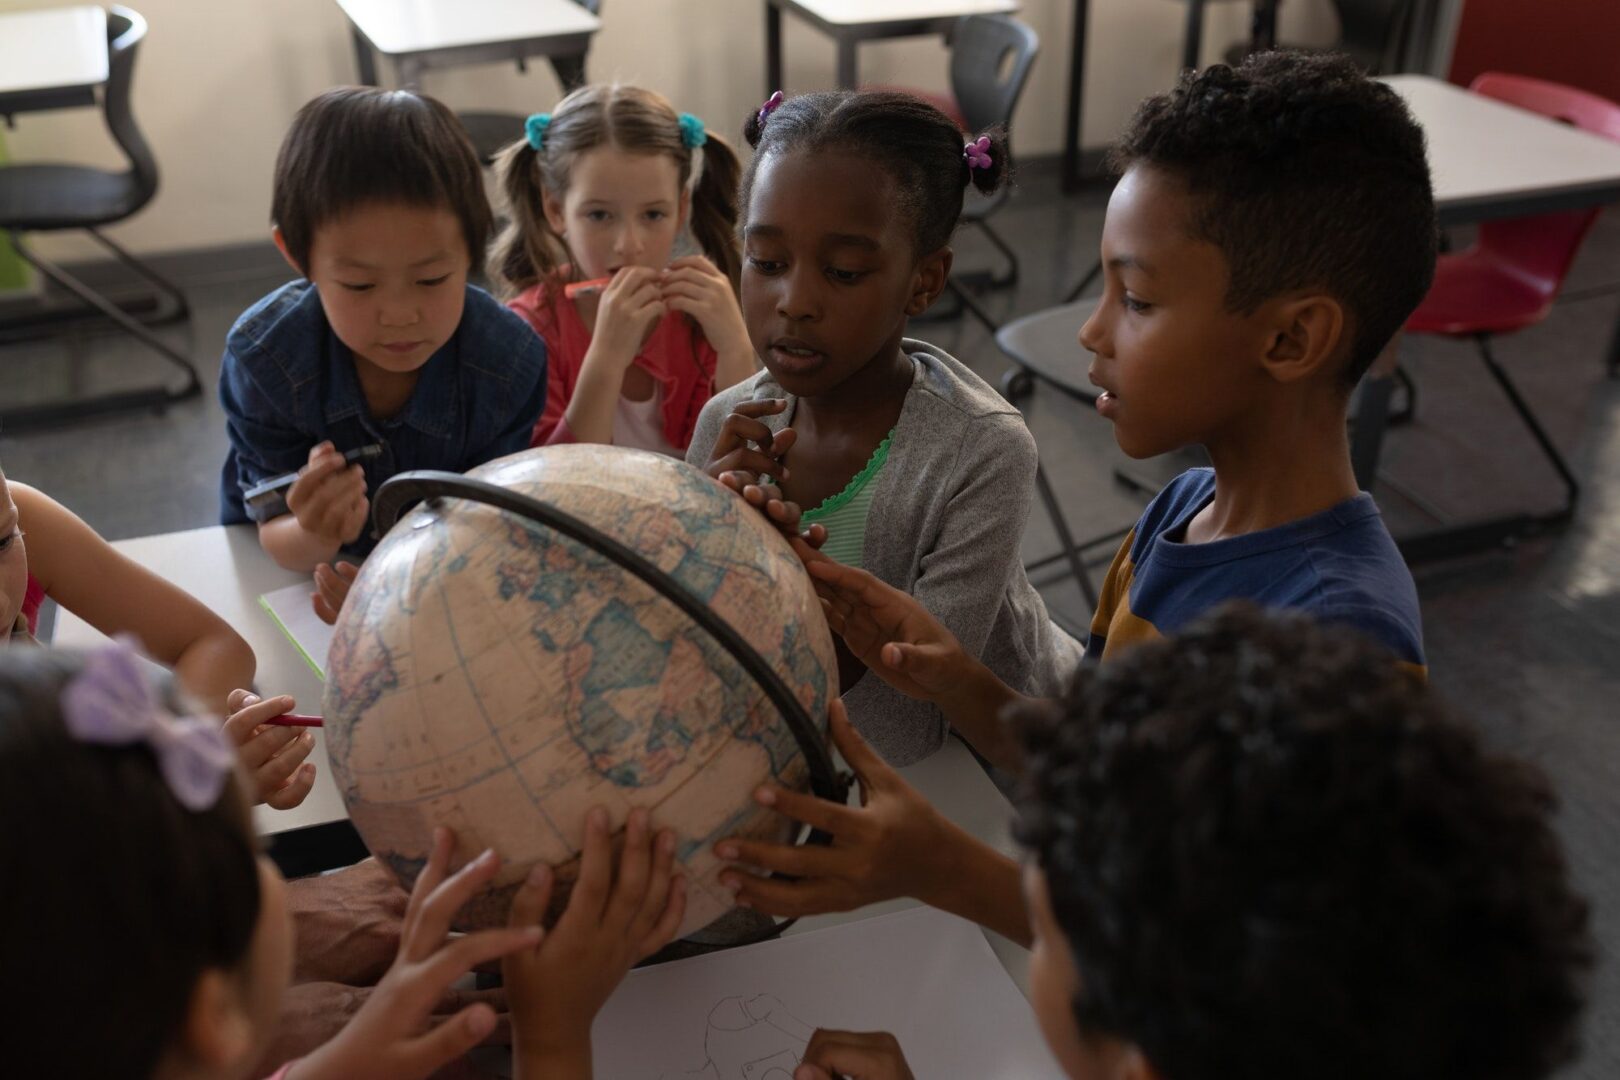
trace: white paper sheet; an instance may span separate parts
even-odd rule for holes
[[[895,1033],[916,1077],[986,1080],[1061,1080],[1062,1074],[1040,1036],[1031,1008],[974,924],[930,908],[915,908],[757,945],[633,971],[600,1013],[592,1031],[596,1076],[610,1080],[789,1080],[815,1027]]]
[[[260,596],[260,605],[277,624],[317,674],[323,679],[334,628],[321,620],[314,612],[311,597],[314,587],[312,581],[298,583]]]

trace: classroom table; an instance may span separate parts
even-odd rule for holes
[[[375,53],[391,60],[401,87],[417,88],[424,73],[431,69],[510,60],[522,65],[528,57],[548,57],[565,87],[584,82],[584,62],[592,38],[602,23],[590,6],[571,0],[413,0],[407,4],[392,0],[336,0],[351,26],[360,82],[378,86]]]
[[[0,13],[0,115],[10,116],[24,112],[96,105],[96,92],[108,79],[107,23],[105,10],[94,6]]]
[[[837,87],[851,90],[858,86],[856,49],[861,41],[947,33],[956,20],[964,16],[980,14],[1013,14],[1019,10],[1019,0],[765,0],[766,34],[765,97],[777,90],[785,90],[782,51],[782,13],[790,12],[835,40],[837,51]]]
[[[264,693],[291,693],[304,711],[319,712],[322,684],[257,601],[263,593],[301,581],[305,577],[280,569],[262,552],[253,526],[216,526],[115,542],[116,550],[190,592],[232,625],[249,643],[258,659],[257,685]],[[289,872],[313,872],[347,864],[365,856],[334,783],[323,740],[319,736],[309,759],[318,767],[317,783],[301,807],[282,812],[260,805],[254,809],[255,827],[271,841],[271,854]],[[1012,807],[964,746],[952,738],[940,752],[901,771],[907,780],[964,829],[1007,854],[1015,850],[1009,834]],[[896,900],[848,913],[803,919],[787,932],[794,934],[914,906],[916,901]],[[103,640],[100,634],[67,611],[58,611],[52,644],[85,647]],[[987,939],[1019,986],[1027,992],[1027,951],[988,930]]]

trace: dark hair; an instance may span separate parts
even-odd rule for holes
[[[280,148],[275,168],[271,220],[280,230],[293,261],[306,273],[314,234],[326,222],[365,203],[388,202],[447,209],[458,218],[473,267],[481,263],[494,225],[476,152],[459,120],[445,105],[430,97],[408,91],[358,87],[337,87],[321,94],[300,108]]]
[[[1573,1057],[1591,952],[1587,905],[1574,891],[1550,818],[1555,801],[1542,773],[1522,762],[1491,752],[1387,653],[1347,628],[1319,626],[1307,617],[1230,605],[1166,641],[1143,644],[1077,676],[1067,701],[1022,713],[1027,770],[1018,833],[1044,872],[1054,911],[1078,966],[1080,988],[1072,1008],[1081,1030],[1132,1041],[1164,1076],[1180,1080],[1308,1077],[1446,1080],[1530,1080]]]
[[[1010,176],[1011,164],[1005,132],[996,127],[982,134],[990,139],[991,164],[986,168],[970,170],[964,155],[964,134],[950,118],[929,102],[905,93],[888,91],[846,91],[813,93],[785,99],[762,123],[756,111],[744,121],[744,138],[757,151],[747,167],[741,186],[744,218],[758,168],[770,155],[800,151],[837,153],[862,156],[889,174],[897,184],[904,213],[913,227],[917,254],[930,254],[948,244],[961,216],[964,192],[969,182],[982,193],[991,194]]]
[[[554,110],[539,153],[522,137],[502,150],[495,160],[505,214],[511,219],[497,240],[489,267],[491,276],[513,294],[551,276],[573,259],[563,238],[553,231],[544,213],[543,198],[547,192],[560,199],[567,191],[573,164],[581,154],[601,146],[611,146],[628,153],[669,155],[678,165],[678,184],[684,190],[693,172],[695,151],[685,144],[677,112],[663,95],[637,87],[614,84],[581,87],[565,97]],[[739,161],[731,146],[712,132],[706,132],[701,169],[691,201],[690,230],[702,252],[738,287],[741,258],[736,234]]]
[[[261,903],[255,843],[246,802],[234,778],[213,809],[189,812],[172,796],[145,744],[118,746],[84,744],[67,733],[58,704],[63,689],[83,666],[79,654],[14,646],[0,651],[0,820],[0,858],[7,880],[0,892],[0,952],[6,966],[5,1024],[34,1047],[50,1047],[50,1076],[66,1078],[150,1077],[181,1029],[197,980],[206,969],[238,969],[250,947]]]
[[[1145,100],[1110,155],[1116,170],[1147,164],[1185,180],[1193,203],[1192,232],[1221,250],[1231,270],[1226,306],[1243,313],[1284,292],[1307,288],[1325,289],[1347,307],[1351,337],[1343,378],[1353,386],[1423,298],[1434,275],[1438,234],[1423,133],[1396,91],[1366,76],[1345,56],[1275,52],[1254,54],[1236,69],[1217,64],[1200,72],[1185,72],[1174,90]]]

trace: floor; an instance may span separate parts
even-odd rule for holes
[[[1592,899],[1603,953],[1586,1025],[1586,1055],[1566,1076],[1597,1079],[1620,1075],[1620,971],[1610,958],[1620,949],[1620,679],[1620,380],[1605,379],[1600,356],[1620,311],[1620,214],[1610,213],[1589,238],[1556,312],[1544,325],[1501,342],[1498,353],[1584,479],[1583,499],[1575,524],[1562,534],[1484,556],[1417,568],[1433,684],[1498,744],[1533,756],[1552,774],[1564,804],[1560,821],[1577,878]],[[40,485],[113,539],[208,525],[216,521],[218,468],[224,451],[223,419],[213,393],[223,335],[239,311],[285,278],[269,248],[239,253],[223,268],[183,281],[195,309],[189,331],[164,331],[199,359],[209,391],[163,416],[134,415],[68,430],[0,437],[0,459],[9,477]],[[1416,422],[1390,432],[1377,494],[1397,535],[1431,522],[1423,507],[1464,516],[1500,509],[1547,507],[1557,496],[1556,484],[1465,344],[1409,339],[1402,354],[1420,389]],[[983,300],[998,321],[1039,309],[1059,300],[1094,258],[1104,202],[1097,191],[1066,199],[1058,193],[1054,170],[1038,163],[1026,169],[1021,188],[995,223],[1023,257],[1020,284]],[[1029,423],[1075,534],[1090,537],[1130,524],[1143,500],[1111,479],[1112,467],[1123,462],[1106,424],[1078,403],[1038,390],[1026,404]],[[124,339],[100,335],[0,348],[0,393],[9,403],[141,383],[161,373],[157,364]],[[1008,366],[982,327],[969,319],[919,324],[914,333],[952,352],[994,382]],[[1075,585],[1059,581],[1044,588],[1054,611],[1082,625],[1088,613]],[[1053,551],[1055,535],[1037,506],[1024,543],[1031,559]],[[967,234],[959,242],[959,266],[988,265],[989,248]]]

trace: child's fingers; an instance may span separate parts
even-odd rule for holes
[[[674,856],[676,841],[673,831],[665,829],[652,838],[649,874],[639,910],[630,929],[630,939],[640,941],[650,932],[666,908],[674,872]]]
[[[459,1058],[482,1043],[496,1028],[499,1018],[488,1004],[475,1004],[431,1028],[424,1034],[403,1044],[397,1069],[399,1073],[417,1076],[427,1076]]]
[[[437,1000],[449,986],[478,965],[534,948],[542,938],[544,932],[537,924],[523,927],[508,927],[485,930],[455,938],[432,955],[413,975],[433,990],[431,1000]]]
[[[853,727],[849,720],[842,700],[834,699],[829,706],[829,729],[834,744],[861,784],[869,793],[875,786],[883,786],[883,782],[897,778],[895,771],[879,756]],[[803,801],[814,797],[781,790],[781,796],[792,796],[791,801],[796,805],[802,805]],[[825,800],[815,799],[825,806],[833,806]]]
[[[253,740],[253,744],[269,741],[269,736],[278,735],[284,730],[294,731],[294,738],[283,744],[283,748],[254,769],[254,776],[260,793],[277,791],[292,778],[314,748],[314,735],[307,730],[274,728]]]
[[[441,826],[433,829],[432,844],[428,860],[419,874],[410,892],[404,916],[401,937],[401,953],[404,953],[406,943],[411,937],[420,918],[420,912],[428,897],[443,880],[454,844],[454,834],[449,828]]]
[[[316,765],[309,763],[304,763],[288,783],[265,798],[265,804],[276,810],[288,810],[301,805],[312,789],[317,773]]]
[[[300,728],[281,726],[271,726],[252,734],[246,741],[238,745],[238,756],[243,766],[257,777],[260,769],[285,750],[304,733]],[[265,790],[261,783],[260,790]]]
[[[631,810],[626,823],[617,876],[604,915],[604,920],[609,926],[623,930],[633,925],[647,895],[652,859],[648,814],[645,808],[637,807]]]
[[[587,817],[579,874],[562,919],[572,922],[583,919],[591,926],[599,922],[608,897],[612,872],[611,861],[611,844],[607,811],[598,805],[590,810]]]
[[[457,911],[477,892],[488,884],[499,871],[500,859],[493,850],[488,849],[434,888],[417,912],[417,926],[407,959],[420,961],[436,951],[449,933],[451,921]],[[402,944],[402,956],[407,949]]]
[[[225,733],[238,745],[246,744],[257,728],[270,720],[291,710],[295,704],[294,698],[286,695],[280,695],[263,700],[249,692],[245,692],[241,700],[242,704],[227,718],[224,724]]]
[[[726,444],[728,448],[746,443],[762,447],[770,447],[775,434],[768,426],[752,416],[738,411],[729,415],[723,423],[716,445]]]
[[[777,461],[751,448],[735,448],[712,462],[710,468],[717,472],[747,471],[757,475],[787,475],[787,470]]]
[[[767,450],[768,454],[774,458],[780,458],[786,454],[796,442],[798,434],[795,428],[785,428],[775,433]]]
[[[313,608],[318,618],[328,625],[335,625],[338,612],[319,592],[311,594]]]
[[[346,561],[339,561],[331,566],[337,576],[351,586],[356,580],[360,571],[360,567],[353,563]]]
[[[755,418],[782,413],[788,404],[785,398],[756,398],[748,401],[740,402],[733,406],[733,411],[728,418],[734,417]]]
[[[239,688],[231,691],[227,699],[227,705],[228,715],[234,714],[242,709],[247,705],[259,699],[251,690]]]
[[[555,876],[550,867],[541,864],[536,866],[514,896],[509,913],[509,926],[516,928],[541,925],[550,902]]]
[[[821,845],[800,845],[738,839],[725,839],[716,844],[715,853],[730,863],[790,875],[799,878],[830,878],[843,876],[846,870],[844,853]],[[746,877],[742,870],[730,869],[722,873],[722,880]]]
[[[686,902],[686,879],[684,875],[676,875],[671,878],[667,891],[667,897],[658,920],[651,929],[639,938],[638,958],[643,959],[653,954],[673,940],[684,918]]]

